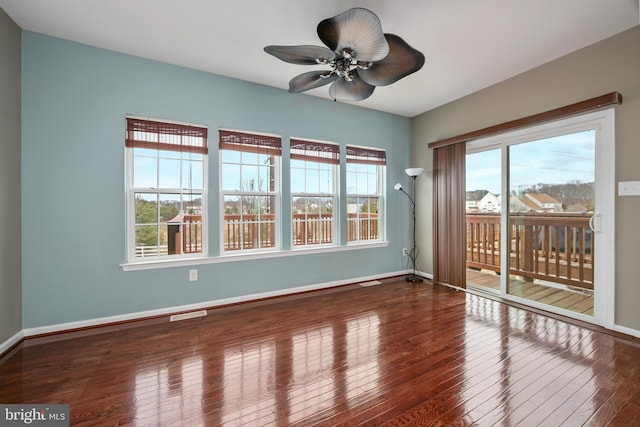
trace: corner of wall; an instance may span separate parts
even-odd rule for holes
[[[21,196],[21,44],[22,29],[0,8],[0,94],[0,109],[6,113],[0,116],[0,188],[0,222],[5,226],[0,238],[0,355],[4,345],[11,345],[22,333],[22,313]]]

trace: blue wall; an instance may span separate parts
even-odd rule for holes
[[[23,259],[23,327],[30,328],[144,311],[400,271],[406,269],[406,258],[401,257],[401,248],[408,245],[408,202],[391,188],[398,181],[409,184],[403,170],[410,164],[410,119],[286,91],[86,46],[34,33],[23,32],[22,62],[22,211]],[[126,114],[204,124],[210,128],[209,184],[210,246],[216,248],[218,240],[218,162],[216,130],[220,127],[279,134],[285,144],[290,135],[337,142],[383,148],[387,149],[387,247],[246,261],[199,265],[199,281],[190,284],[186,267],[124,272],[119,265],[126,261],[125,240],[124,126]],[[284,200],[287,196],[287,173],[283,174]]]

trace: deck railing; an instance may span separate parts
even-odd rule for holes
[[[327,244],[334,243],[333,238],[334,221],[331,213],[311,216],[305,216],[305,214],[292,214],[292,243],[294,246],[311,244]]]
[[[257,215],[242,215],[224,214],[224,250],[233,250],[271,247],[275,245],[275,215],[271,214]],[[308,216],[304,214],[292,214],[292,242],[293,246],[336,243],[334,233],[334,224],[335,218],[331,213]],[[374,240],[379,238],[378,227],[378,214],[360,213],[347,214],[347,241]]]
[[[224,250],[229,250],[252,249],[274,247],[276,242],[275,219],[275,214],[247,214],[243,215],[237,214],[224,214]]]
[[[351,213],[347,215],[347,241],[357,241],[376,240],[380,238],[379,229],[379,219],[377,213]]]
[[[276,238],[275,214],[224,214],[224,251],[246,249],[267,248],[275,246]],[[181,224],[174,224],[175,229],[170,235],[169,243],[161,246],[136,246],[136,258],[140,258],[178,253],[180,243],[182,243],[182,253],[196,253],[202,250],[201,221],[199,216],[192,215]],[[338,243],[334,240],[334,223],[335,219],[331,213],[314,216],[307,216],[303,214],[292,214],[292,246]],[[347,241],[375,240],[379,238],[378,214],[360,213],[347,214]]]
[[[594,238],[589,225],[590,214],[563,214],[555,213],[545,214],[510,214],[509,237],[509,273],[521,276],[527,280],[540,279],[576,287],[593,290],[593,272]],[[500,255],[501,251],[500,228],[500,216],[496,214],[466,214],[466,263],[469,268],[485,269],[500,272]]]

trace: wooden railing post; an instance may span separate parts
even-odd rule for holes
[[[593,289],[593,273],[594,237],[588,226],[589,214],[557,213],[531,213],[521,214],[510,214],[510,245],[503,250],[509,250],[509,273],[523,277],[527,280],[539,279],[587,289]],[[467,260],[467,268],[484,269],[500,272],[500,254],[502,249],[500,245],[500,216],[495,214],[467,214],[466,222]]]
[[[533,239],[533,226],[529,225],[524,225],[524,234],[522,240],[522,244],[523,266],[522,270],[526,272],[533,272],[533,260],[534,256]],[[525,276],[525,280],[532,281],[533,279]]]

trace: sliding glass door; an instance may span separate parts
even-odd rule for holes
[[[614,174],[613,110],[607,110],[467,143],[467,267],[468,287],[496,293],[504,297],[539,308],[607,326],[613,323],[613,278]]]
[[[508,293],[535,303],[549,305],[589,316],[594,315],[594,263],[596,254],[594,242],[594,234],[589,224],[596,212],[595,185],[595,151],[596,139],[595,130],[591,129],[508,146],[509,194],[508,215],[510,247]]]
[[[466,246],[467,286],[471,288],[478,287],[485,291],[500,293],[501,285],[500,279],[501,261],[500,253],[501,191],[502,181],[501,158],[501,149],[481,146],[482,151],[468,152],[466,159],[466,199],[465,203],[466,221]]]

